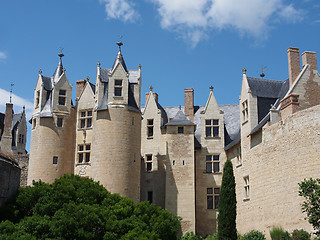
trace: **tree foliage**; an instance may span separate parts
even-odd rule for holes
[[[266,240],[265,236],[262,232],[254,230],[250,231],[250,232],[245,234],[244,236],[243,234],[242,240]]]
[[[65,175],[51,184],[40,182],[35,182],[33,187],[20,188],[18,195],[14,203],[7,205],[0,210],[0,239],[24,239],[28,240],[47,239],[77,239],[81,240],[90,239],[116,240],[121,239],[125,240],[136,239],[156,240],[161,239],[175,239],[180,225],[180,217],[175,217],[169,212],[147,202],[141,202],[135,205],[132,200],[128,198],[121,197],[117,194],[111,194],[100,184],[89,179],[83,179],[78,176],[72,175]]]
[[[272,229],[270,231],[270,236],[272,240],[290,240],[292,239],[290,235],[287,231],[283,230],[283,228],[281,227],[272,227]]]
[[[320,237],[320,179],[315,179],[309,178],[311,179],[306,179],[300,183],[299,184],[299,195],[305,198],[303,203],[302,206],[302,211],[306,213],[309,222],[313,227],[317,236]]]
[[[223,170],[222,183],[220,192],[220,196],[218,210],[219,210],[218,219],[218,236],[219,240],[237,240],[236,219],[236,203],[235,182],[235,178],[233,172],[233,168],[231,160],[227,160],[224,166]]]

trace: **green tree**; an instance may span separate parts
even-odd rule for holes
[[[225,164],[224,164],[222,180],[218,210],[219,210],[218,219],[218,236],[219,240],[237,240],[236,219],[236,201],[235,184],[235,180],[233,170],[233,166],[231,160],[227,160]]]
[[[180,224],[180,217],[174,217],[170,212],[147,202],[141,202],[135,205],[132,200],[128,198],[121,197],[117,194],[110,194],[104,187],[90,179],[83,179],[78,176],[72,175],[65,175],[51,184],[40,182],[35,182],[33,187],[20,188],[19,193],[14,203],[8,205],[1,209],[0,216],[0,239],[24,239],[28,240],[47,239],[78,239],[82,240],[89,239],[117,240],[146,239],[157,240],[161,239],[176,240]]]
[[[313,227],[318,238],[319,236],[320,238],[320,179],[315,179],[309,178],[311,179],[305,179],[300,183],[299,184],[299,195],[305,198],[303,203],[302,206],[302,211],[306,213],[309,222]]]
[[[196,235],[192,232],[188,232],[186,233],[179,239],[184,240],[202,240],[204,239],[200,236]]]

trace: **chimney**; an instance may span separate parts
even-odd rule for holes
[[[302,54],[302,61],[303,67],[307,64],[311,65],[310,66],[310,70],[317,70],[317,59],[316,54],[315,52],[311,52],[307,51]]]
[[[299,50],[300,49],[291,47],[287,49],[288,57],[289,78],[289,81],[290,87],[292,86],[297,77],[300,73],[300,57]]]
[[[186,88],[185,91],[185,115],[189,115],[189,118],[193,123],[194,119],[194,92],[193,88]]]
[[[11,103],[7,103],[6,105],[6,109],[4,123],[4,128],[0,144],[1,150],[5,152],[12,152],[12,136],[11,131],[12,127],[13,109],[13,104]]]
[[[156,102],[158,102],[158,94],[154,92],[153,91],[153,95]],[[148,92],[146,94],[145,103],[146,105],[150,92]]]
[[[81,80],[77,80],[76,82],[77,86],[76,97],[77,100],[80,96],[80,95],[82,92],[84,88],[86,81],[87,80],[83,79]]]

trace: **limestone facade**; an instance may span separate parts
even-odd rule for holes
[[[151,87],[146,96],[145,106],[141,108],[141,66],[136,70],[128,70],[124,61],[119,42],[119,50],[112,68],[102,68],[98,62],[95,84],[90,83],[89,79],[77,81],[77,89],[75,105],[71,104],[71,85],[66,77],[61,60],[53,77],[46,77],[40,72],[35,91],[35,101],[31,141],[28,185],[35,179],[50,182],[65,173],[73,173],[100,181],[110,192],[129,197],[136,201],[149,201],[170,211],[174,214],[182,217],[180,234],[191,231],[204,236],[217,232],[217,216],[223,166],[227,158],[232,159],[236,181],[237,205],[237,221],[238,231],[243,234],[253,229],[261,230],[267,232],[274,225],[280,225],[287,230],[298,228],[311,229],[300,209],[301,199],[298,195],[298,183],[305,178],[317,177],[319,149],[320,77],[318,72],[315,52],[303,53],[301,70],[299,49],[288,48],[289,72],[289,80],[277,81],[248,77],[244,68],[239,104],[225,105],[218,105],[214,95],[213,87],[210,87],[207,103],[202,106],[195,106],[193,89],[185,89],[185,107],[161,107],[158,94]]]

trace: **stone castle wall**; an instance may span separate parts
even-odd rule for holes
[[[255,137],[252,138],[244,136],[242,140],[242,146],[243,152],[242,157],[243,161],[241,165],[236,166],[236,158],[233,158],[233,163],[235,170],[237,202],[237,227],[240,234],[243,234],[253,229],[263,231],[269,238],[269,230],[274,226],[280,226],[289,231],[302,228],[310,232],[312,231],[311,225],[304,219],[305,217],[301,210],[301,205],[303,198],[298,195],[298,183],[302,181],[306,178],[319,178],[320,166],[319,162],[320,150],[320,105],[314,107],[298,112],[282,121],[270,126],[265,126],[262,132],[262,143],[255,145],[250,150],[250,141],[256,141]],[[247,176],[249,179],[249,197],[245,197],[244,180]],[[232,148],[227,155],[231,156]]]

